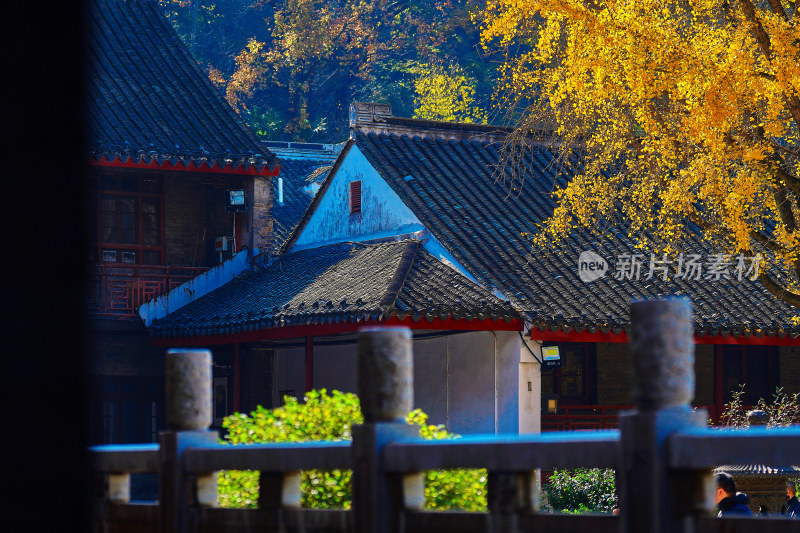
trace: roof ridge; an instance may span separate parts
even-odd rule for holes
[[[353,101],[350,105],[349,111],[351,139],[358,133],[365,134],[373,133],[378,135],[417,136],[425,138],[440,139],[458,141],[504,142],[508,136],[518,130],[514,126],[425,119],[401,117],[392,115],[392,105],[387,103]],[[538,130],[531,129],[530,133],[549,138],[553,136],[552,131],[548,131],[543,128]]]
[[[350,240],[332,242],[313,247],[300,249],[300,250],[289,252],[284,252],[274,256],[270,256],[269,260],[275,262],[281,261],[286,258],[301,257],[318,255],[322,253],[334,252],[351,250],[357,248],[373,248],[394,245],[407,245],[418,240],[411,238],[406,238],[399,240],[390,237],[391,240],[356,241]]]
[[[509,127],[501,126],[440,122],[399,117],[387,117],[381,122],[370,124],[361,124],[351,127],[351,137],[370,134],[401,137],[406,136],[411,138],[418,137],[425,139],[461,142],[472,142],[503,143],[506,137],[513,132]],[[474,126],[469,128],[463,126]]]
[[[406,246],[396,267],[394,276],[388,285],[385,293],[379,302],[379,306],[385,310],[395,307],[395,303],[402,287],[404,286],[416,257],[420,244],[418,240],[409,240],[407,241],[402,241]]]

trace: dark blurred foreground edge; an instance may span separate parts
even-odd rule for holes
[[[86,154],[81,115],[82,48],[84,43],[83,1],[63,2],[13,2],[4,6],[2,39],[4,90],[2,181],[4,246],[2,291],[3,331],[2,363],[4,475],[3,484],[12,501],[6,499],[0,529],[7,531],[88,531],[85,448],[87,400],[85,343],[82,290],[84,247],[82,222]]]

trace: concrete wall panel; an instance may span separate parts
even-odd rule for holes
[[[284,347],[275,349],[275,356],[274,367],[275,371],[274,378],[273,406],[280,406],[282,403],[281,391],[293,391],[294,396],[301,400],[305,391],[304,366],[305,352],[303,347]]]
[[[491,332],[470,332],[439,337],[421,338],[414,340],[414,406],[428,414],[429,424],[444,424],[450,431],[461,434],[478,433],[517,433],[519,428],[519,376],[520,340],[517,332],[498,332],[497,337]],[[314,388],[357,393],[357,350],[354,338],[352,343],[314,346]],[[305,350],[303,346],[274,348],[274,405],[280,405],[278,391],[294,390],[297,397],[302,398],[305,384]]]
[[[496,337],[496,353],[495,357],[496,375],[495,383],[496,397],[496,433],[519,434],[519,399],[520,395],[519,384],[519,370],[521,339],[519,333],[515,331],[500,331],[495,333]]]
[[[414,406],[421,409],[429,416],[428,423],[436,425],[441,424],[447,425],[448,420],[447,401],[448,382],[447,375],[448,364],[447,360],[448,344],[448,337],[415,340],[413,344],[414,356]]]
[[[313,381],[315,389],[325,388],[329,391],[336,390],[357,394],[357,349],[355,344],[347,344],[343,345],[314,346],[314,364]]]
[[[449,407],[448,428],[454,433],[494,433],[496,429],[495,420],[495,399],[494,336],[487,332],[476,332],[449,337],[449,358],[448,403]]]

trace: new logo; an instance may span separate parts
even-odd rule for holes
[[[583,251],[578,258],[578,273],[581,280],[585,282],[591,282],[600,278],[603,277],[608,269],[608,263],[604,258],[591,251]]]

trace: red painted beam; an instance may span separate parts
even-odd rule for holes
[[[532,328],[531,333],[531,338],[535,340],[557,342],[597,342],[620,343],[627,343],[629,339],[626,332],[616,333],[611,332],[605,333],[598,331],[592,333],[588,331],[578,332],[574,330],[566,331],[561,331],[541,330],[537,328]]]
[[[707,335],[701,337],[695,336],[695,344],[720,344],[743,345],[761,345],[784,346],[800,346],[800,337],[796,338],[792,338],[788,335],[782,338],[777,336],[740,336],[738,337],[717,335],[713,336]]]
[[[619,333],[597,331],[593,333],[588,331],[578,332],[573,330],[569,331],[559,331],[541,330],[535,327],[531,331],[531,337],[536,340],[554,342],[593,342],[626,343],[630,340],[627,333],[623,331]],[[794,338],[787,336],[782,338],[775,336],[739,336],[705,335],[693,337],[695,344],[720,344],[745,345],[800,346],[800,337]]]
[[[256,169],[254,165],[247,169],[243,169],[241,165],[237,166],[228,164],[221,166],[216,162],[211,165],[205,162],[198,165],[192,161],[187,164],[179,163],[174,165],[171,161],[166,160],[159,165],[153,158],[148,161],[148,158],[140,159],[128,158],[123,161],[120,157],[115,157],[111,160],[104,156],[100,159],[90,158],[89,165],[93,166],[146,169],[158,169],[163,170],[229,174],[244,175],[275,176],[279,175],[279,166],[271,170],[267,165],[263,165],[261,170]]]
[[[436,318],[430,321],[423,319],[415,322],[410,316],[402,320],[394,316],[387,320],[378,320],[355,322],[345,322],[272,328],[248,332],[242,332],[229,334],[166,338],[151,338],[151,343],[156,346],[199,346],[229,344],[241,342],[253,342],[265,340],[274,340],[330,335],[340,333],[356,333],[359,329],[369,326],[406,326],[413,329],[459,331],[522,331],[522,322],[516,319],[507,322],[503,320],[490,320],[442,319]]]

